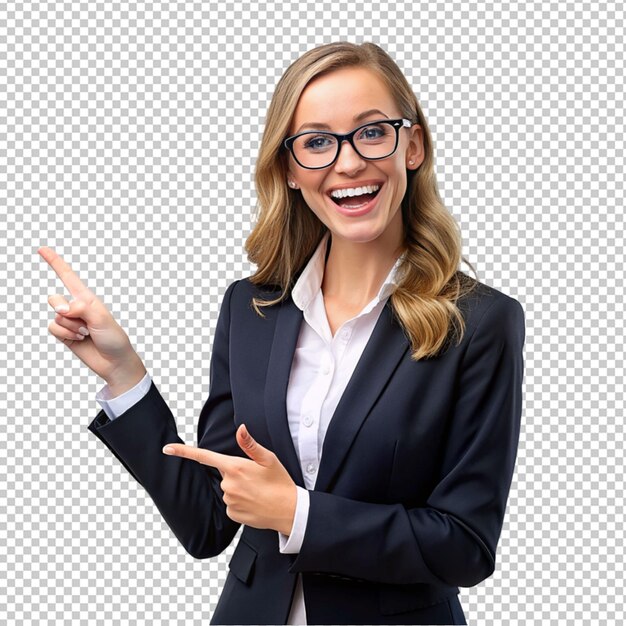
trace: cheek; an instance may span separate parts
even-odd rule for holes
[[[294,178],[303,192],[312,193],[319,189],[323,183],[323,182],[327,173],[313,170],[305,170],[301,168],[298,168],[298,173]]]
[[[309,191],[301,189],[302,196],[305,203],[309,208],[318,218],[322,219],[322,217],[328,213],[328,208],[325,203],[324,198],[319,194],[312,193]]]
[[[407,178],[406,171],[404,167],[404,162],[399,163],[393,174],[394,182],[394,198],[393,196],[394,203],[400,203],[405,195],[407,187]]]
[[[406,182],[399,179],[395,179],[392,184],[392,188],[390,188],[388,197],[389,205],[390,210],[395,208],[400,205],[405,193],[406,187]]]
[[[309,200],[303,195],[305,202],[310,210],[325,226],[330,227],[333,220],[332,217],[332,212],[331,208],[327,206],[323,198],[319,196],[313,198]]]
[[[323,214],[327,214],[329,210],[324,194],[320,190],[323,185],[323,179],[318,176],[311,176],[305,177],[301,176],[298,182],[300,188],[300,192],[305,202],[314,213],[319,217]]]

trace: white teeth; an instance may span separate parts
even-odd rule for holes
[[[372,186],[367,186],[354,188],[340,189],[332,191],[330,195],[334,198],[341,198],[349,196],[357,196],[377,191],[381,187],[378,185],[374,185]]]

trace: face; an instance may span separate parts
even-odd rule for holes
[[[309,170],[301,167],[290,153],[288,179],[295,182],[308,206],[330,230],[334,241],[341,239],[353,242],[370,242],[381,237],[390,240],[390,245],[400,245],[402,238],[402,225],[401,202],[406,190],[408,169],[417,169],[424,158],[421,126],[414,125],[410,128],[403,127],[399,131],[398,147],[393,155],[380,160],[367,160],[362,158],[347,141],[343,142],[337,160],[325,169]],[[289,132],[289,136],[308,130],[327,130],[338,133],[346,133],[370,121],[378,121],[385,118],[396,119],[403,118],[384,82],[374,73],[366,68],[342,68],[315,79],[308,84],[300,97]],[[366,210],[342,210],[329,196],[330,191],[338,187],[358,187],[373,184],[381,186],[376,197]],[[381,113],[372,113],[357,122],[354,117],[371,109],[378,109]],[[327,124],[329,129],[317,129],[310,124]]]

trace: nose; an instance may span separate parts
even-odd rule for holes
[[[348,140],[344,140],[341,145],[337,159],[334,164],[336,172],[353,172],[366,166],[365,161],[355,150]]]

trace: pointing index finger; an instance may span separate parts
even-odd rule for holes
[[[85,284],[80,279],[77,274],[73,271],[67,262],[65,261],[51,248],[44,246],[39,248],[37,252],[53,269],[72,295],[75,297],[84,292],[89,291]]]
[[[196,447],[184,444],[172,443],[163,447],[163,452],[172,456],[177,456],[197,461],[202,464],[217,468],[221,472],[226,471],[231,465],[233,458],[239,458],[212,451],[204,448]]]

